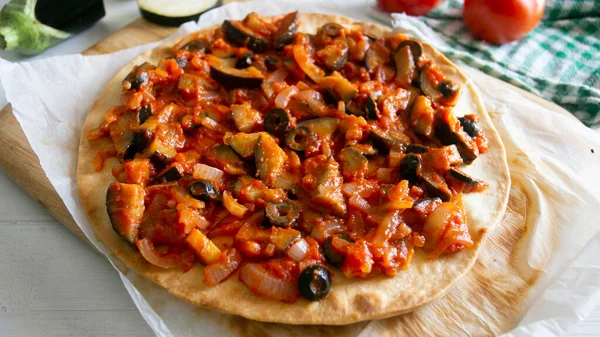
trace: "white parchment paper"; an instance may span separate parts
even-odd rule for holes
[[[599,331],[600,327],[581,327],[591,316],[600,312],[600,261],[597,257],[600,245],[600,136],[572,118],[555,113],[513,91],[498,88],[474,71],[465,69],[479,87],[486,103],[506,144],[510,160],[518,160],[523,154],[534,169],[543,171],[548,182],[531,181],[527,172],[519,168],[518,162],[510,162],[512,179],[522,179],[539,201],[531,211],[531,215],[559,223],[562,230],[550,254],[551,259],[542,261],[530,260],[525,262],[535,267],[543,266],[544,276],[535,290],[531,308],[517,328],[506,336],[555,336]],[[127,270],[96,237],[79,201],[76,183],[77,149],[82,125],[88,111],[98,94],[114,73],[139,53],[156,45],[151,44],[107,55],[95,56],[68,55],[17,64],[0,60],[0,80],[15,114],[49,179],[79,226],[92,243],[113,263],[131,296],[145,319],[158,336],[218,336],[231,334],[231,327],[220,324],[226,315],[193,306],[170,295],[163,289]],[[341,14],[365,21],[371,21],[364,1],[329,0],[297,3],[268,1],[230,4],[202,15],[198,23],[187,23],[179,29],[177,36],[218,23],[227,18],[242,19],[251,9],[263,15],[278,14],[297,9],[306,12],[320,12]],[[427,29],[404,20],[399,20],[403,30],[435,43],[435,37]],[[526,116],[515,112],[528,111]],[[551,184],[551,189],[540,188]]]

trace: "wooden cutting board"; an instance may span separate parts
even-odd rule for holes
[[[508,209],[500,227],[493,232],[473,270],[448,295],[411,313],[379,321],[365,322],[343,327],[324,327],[290,326],[257,322],[233,316],[228,316],[232,331],[244,336],[288,335],[309,336],[356,336],[367,327],[370,335],[376,336],[457,335],[494,335],[514,327],[524,313],[526,293],[535,285],[539,272],[518,270],[512,262],[513,257],[525,235],[527,228],[526,213],[528,198],[519,185],[513,183]],[[77,226],[45,175],[9,105],[0,110],[0,167],[9,175],[33,198],[42,204],[53,216],[84,241],[89,242]],[[177,29],[157,26],[142,19],[138,19],[82,53],[88,55],[108,53],[161,39],[173,33]],[[565,115],[573,116],[556,105],[499,80],[478,72],[475,77],[480,77],[511,90],[515,91],[549,109]]]

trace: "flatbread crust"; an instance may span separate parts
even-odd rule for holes
[[[393,278],[378,276],[367,280],[354,278],[349,280],[339,270],[335,270],[331,291],[325,299],[317,302],[311,302],[301,299],[291,305],[253,294],[235,275],[216,287],[208,287],[203,282],[203,266],[197,265],[184,274],[179,268],[165,270],[151,265],[128,243],[119,237],[110,224],[105,204],[106,189],[114,179],[110,170],[119,163],[116,159],[107,160],[102,172],[95,172],[92,167],[92,161],[98,150],[111,148],[111,142],[107,139],[88,142],[86,138],[88,131],[99,126],[106,110],[121,103],[122,86],[121,82],[133,67],[146,61],[155,64],[160,60],[170,56],[170,51],[176,40],[139,55],[117,73],[99,96],[89,113],[83,128],[79,149],[77,180],[81,202],[100,240],[131,269],[165,288],[172,294],[192,303],[255,320],[293,324],[317,324],[340,325],[359,321],[389,317],[410,311],[445,294],[455,283],[471,269],[486,238],[488,232],[496,226],[504,214],[509,196],[510,180],[504,145],[489,116],[473,83],[454,65],[445,57],[427,44],[423,44],[425,56],[436,63],[446,77],[463,84],[463,89],[459,102],[454,110],[456,115],[473,114],[478,115],[489,142],[489,151],[475,160],[472,165],[464,167],[464,171],[489,183],[489,189],[482,193],[465,194],[463,199],[469,227],[474,243],[473,248],[429,260],[422,251],[417,250],[410,266]],[[349,17],[313,13],[301,15],[301,31],[314,34],[319,26],[329,22],[358,26],[377,36],[388,35],[392,30],[373,24],[353,22]],[[208,33],[217,27],[213,26],[194,34]]]

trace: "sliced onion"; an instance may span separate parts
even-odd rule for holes
[[[287,256],[294,260],[298,262],[304,259],[308,251],[308,244],[305,239],[301,238],[292,244],[286,252]]]
[[[251,291],[259,295],[290,303],[294,302],[298,296],[297,286],[292,282],[283,280],[269,274],[260,264],[252,263],[248,263],[241,268],[239,276],[241,281],[248,286]]]
[[[272,83],[277,82],[281,82],[287,77],[288,73],[286,69],[284,68],[279,68],[279,69],[270,74],[261,85],[261,87],[267,98],[271,98],[276,94],[271,86]]]
[[[275,106],[278,108],[285,109],[287,106],[289,101],[293,96],[299,92],[299,89],[295,86],[292,85],[284,89],[276,96],[275,101]]]
[[[226,259],[221,258],[220,260],[205,267],[203,272],[204,274],[204,282],[209,286],[214,286],[220,283],[226,279],[236,271],[240,267],[242,260],[242,255],[236,249],[232,249],[226,253]]]
[[[386,243],[392,236],[396,231],[401,221],[400,214],[402,213],[398,211],[394,211],[387,214],[380,223],[372,240],[372,243],[376,245],[382,245]]]
[[[201,124],[207,128],[214,131],[223,131],[221,126],[218,122],[211,118],[207,116],[205,116],[200,119]]]
[[[151,240],[147,238],[144,238],[137,241],[136,245],[138,248],[142,256],[151,264],[161,268],[167,269],[176,267],[181,264],[182,260],[180,255],[165,255],[161,254],[155,249],[154,245]]]
[[[218,183],[220,183],[225,173],[219,169],[213,167],[205,164],[198,163],[194,165],[193,176],[194,179],[203,180]]]

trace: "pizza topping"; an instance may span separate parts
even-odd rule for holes
[[[115,148],[98,154],[94,164],[101,171],[100,159],[115,154],[121,164],[111,169],[116,180],[108,187],[106,205],[114,230],[135,247],[150,264],[163,268],[182,268],[185,272],[196,263],[204,264],[204,284],[215,287],[237,272],[240,280],[254,293],[289,303],[301,297],[311,300],[324,299],[332,285],[330,268],[339,268],[345,277],[369,278],[379,274],[393,276],[409,267],[412,256],[422,249],[431,259],[473,246],[461,200],[462,193],[483,192],[489,185],[461,170],[460,165],[469,164],[487,150],[487,140],[476,115],[456,117],[453,110],[461,94],[461,86],[445,76],[426,55],[421,44],[399,34],[381,38],[371,37],[367,31],[332,23],[320,27],[314,36],[299,32],[299,14],[295,12],[269,21],[252,12],[243,21],[226,21],[211,34],[190,36],[173,47],[173,56],[154,65],[147,63],[134,68],[123,82],[122,105],[108,109],[100,126],[88,134],[88,141],[110,140]]]
[[[320,265],[313,265],[304,269],[300,274],[298,281],[298,288],[301,296],[311,301],[317,301],[323,299],[328,294],[331,287],[331,277],[329,271],[324,267]]]

